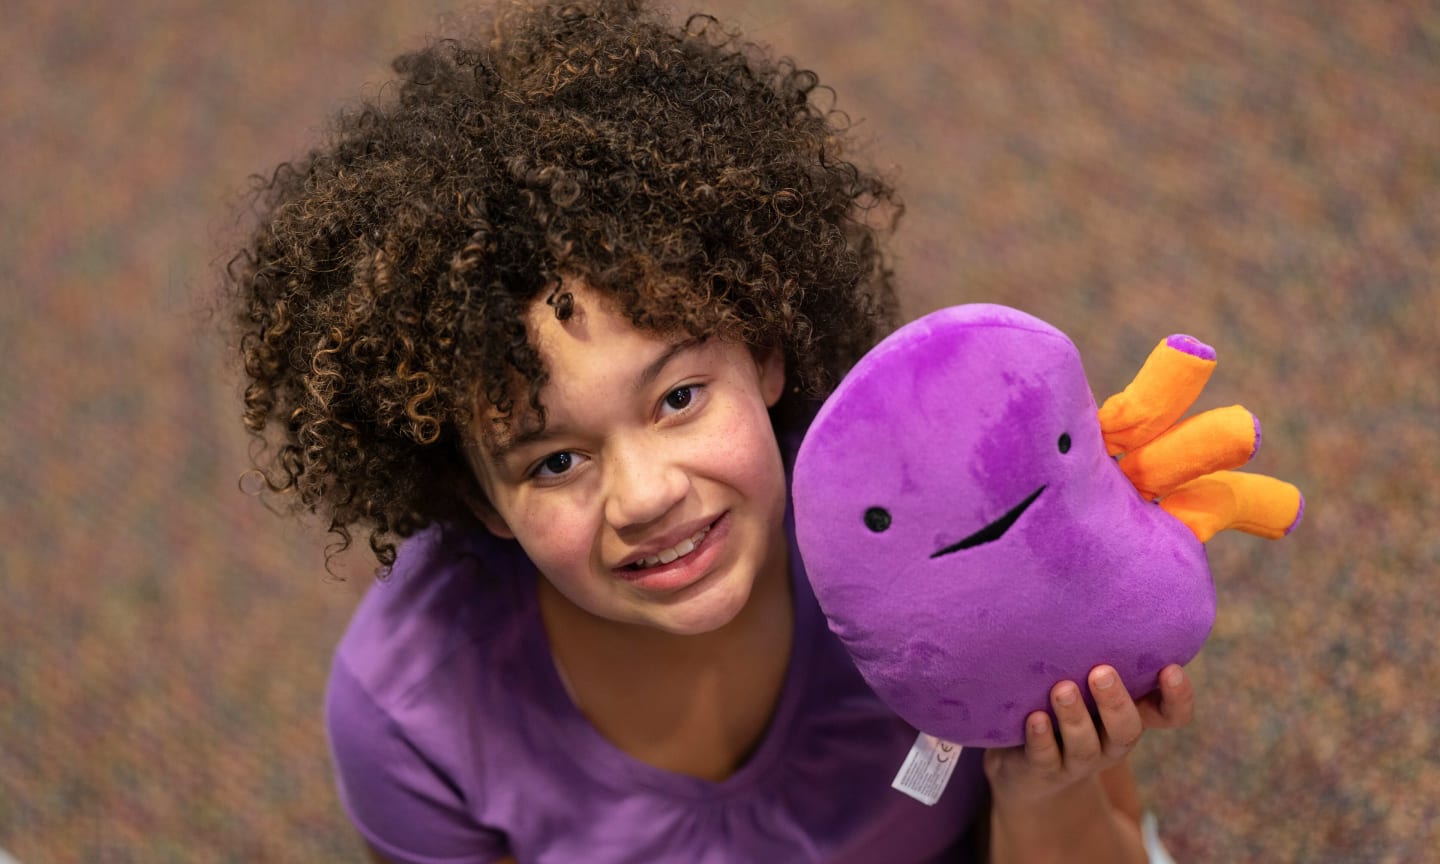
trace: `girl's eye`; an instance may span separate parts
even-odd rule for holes
[[[548,456],[538,464],[532,472],[532,476],[539,478],[547,478],[560,476],[572,470],[577,461],[576,454],[566,451],[561,451]]]
[[[695,396],[694,392],[696,388],[693,384],[671,390],[664,399],[665,406],[674,411],[681,411],[688,407],[692,402]]]

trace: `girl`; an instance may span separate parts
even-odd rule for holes
[[[337,651],[328,693],[327,723],[344,805],[376,860],[431,862],[1142,861],[1138,805],[1126,758],[1146,726],[1181,726],[1191,715],[1192,691],[1178,667],[1165,672],[1158,696],[1134,703],[1108,666],[1091,673],[1099,717],[1092,720],[1073,681],[1056,683],[1053,713],[1030,717],[1024,747],[963,754],[947,792],[928,808],[889,786],[916,734],[878,702],[825,628],[789,539],[787,465],[814,405],[890,323],[895,305],[876,216],[899,208],[889,184],[843,158],[844,130],[811,100],[817,78],[696,17],[679,29],[624,0],[504,9],[484,35],[441,42],[395,62],[400,81],[388,99],[340,116],[329,145],[277,171],[262,191],[262,221],[233,270],[247,377],[245,424],[271,446],[259,462],[270,487],[304,510],[324,512],[343,549],[358,528],[388,572],[366,595]]]

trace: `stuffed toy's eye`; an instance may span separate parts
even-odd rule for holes
[[[865,512],[864,519],[866,525],[872,532],[879,533],[883,532],[889,528],[891,523],[891,514],[886,510],[879,507],[872,507]]]
[[[1063,454],[1067,453],[1071,448],[1072,442],[1068,433],[1062,433],[1058,440],[1057,446],[1060,453]]]

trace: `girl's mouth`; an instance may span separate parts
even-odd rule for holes
[[[713,527],[713,523],[701,529],[692,536],[681,541],[674,546],[659,552],[655,555],[646,557],[625,567],[627,571],[638,572],[664,564],[669,564],[692,553],[701,543]]]

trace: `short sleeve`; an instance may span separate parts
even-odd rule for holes
[[[504,834],[478,825],[470,816],[462,793],[418,750],[399,727],[337,658],[331,672],[326,701],[326,726],[343,807],[362,836],[381,853],[398,864],[489,864],[510,854]]]

